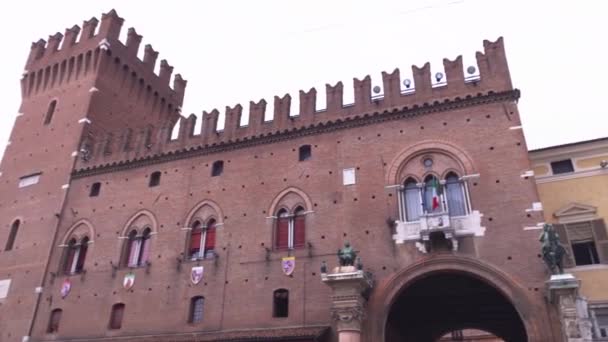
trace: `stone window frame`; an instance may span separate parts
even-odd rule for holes
[[[418,175],[406,174],[403,178],[398,187],[397,198],[398,196],[399,219],[404,222],[418,222],[420,218],[413,220],[407,220],[407,209],[406,190],[407,184],[411,184],[411,181],[415,181],[418,188],[419,199],[417,203],[420,207],[421,211],[418,215],[425,215],[430,214],[427,210],[424,197],[426,190],[426,179],[430,176],[437,178],[443,189],[440,199],[440,205],[441,211],[449,211],[447,193],[447,177],[451,174],[457,175],[465,211],[464,215],[457,216],[468,216],[473,210],[471,203],[471,197],[467,182],[460,176],[461,172],[452,168],[447,168],[440,173],[433,171],[427,171],[420,178]],[[426,154],[422,159],[427,159],[429,158]]]
[[[215,215],[209,215],[205,220],[198,217],[194,218],[189,226],[189,231],[187,239],[187,250],[185,254],[186,260],[192,261],[215,258],[216,254],[217,238],[218,220]],[[192,253],[192,233],[196,230],[195,223],[199,223],[201,232],[198,256],[194,256]],[[214,230],[213,234],[214,242],[214,248],[207,250],[206,244],[210,228]],[[207,255],[209,252],[213,252],[213,256]],[[210,222],[214,222],[211,225]]]

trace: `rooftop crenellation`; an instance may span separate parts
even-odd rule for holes
[[[58,32],[49,36],[48,40],[40,39],[32,44],[30,53],[26,63],[22,81],[22,97],[28,97],[42,92],[53,87],[91,75],[97,70],[104,56],[113,59],[115,63],[124,64],[136,78],[144,80],[145,84],[169,99],[181,106],[187,82],[179,74],[175,75],[172,87],[169,85],[173,69],[166,60],[161,60],[159,75],[154,74],[158,53],[149,45],[145,45],[143,62],[137,56],[142,38],[134,28],[129,28],[125,44],[118,39],[124,22],[114,9],[107,13],[103,14],[100,21],[95,18],[90,19],[83,22],[82,29],[77,25],[67,28],[64,35]]]
[[[296,134],[311,134],[306,132],[368,119],[373,117],[379,120],[404,113],[414,116],[444,110],[451,106],[463,106],[485,101],[493,97],[500,96],[510,98],[519,96],[512,86],[505,54],[502,36],[494,42],[483,41],[484,51],[476,53],[477,69],[469,67],[467,73],[475,75],[466,77],[461,55],[454,59],[443,59],[445,75],[441,74],[441,82],[434,82],[438,75],[431,75],[431,65],[427,62],[422,67],[412,66],[413,80],[402,79],[399,69],[382,73],[382,89],[373,89],[371,76],[353,79],[354,103],[344,104],[344,85],[341,81],[334,85],[326,84],[326,105],[324,110],[317,110],[317,89],[299,90],[299,108],[292,107],[292,95],[274,96],[270,107],[268,100],[249,101],[248,113],[244,113],[244,106],[239,104],[225,107],[225,124],[223,130],[218,127],[220,112],[216,109],[203,111],[201,133],[195,131],[197,117],[193,114],[186,118],[181,116],[179,133],[176,139],[171,139],[172,127],[157,127],[150,125],[133,134],[124,132],[111,133],[111,138],[100,138],[86,143],[90,158],[79,163],[77,169],[92,170],[112,165],[182,153],[214,153],[218,148],[234,144],[248,144],[274,137],[285,137]],[[113,145],[111,154],[102,152],[109,149],[101,145]],[[267,120],[267,111],[272,106],[272,119]],[[240,123],[243,115],[248,116],[247,124]],[[166,63],[162,68],[171,68]]]

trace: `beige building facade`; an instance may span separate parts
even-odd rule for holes
[[[554,224],[569,255],[565,261],[566,273],[571,273],[581,282],[579,295],[587,300],[589,314],[592,322],[594,340],[608,338],[608,235],[606,229],[606,221],[608,221],[608,138],[591,140],[534,150],[530,151],[530,157],[546,222]]]

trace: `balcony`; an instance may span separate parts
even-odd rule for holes
[[[408,222],[401,220],[395,221],[395,233],[392,238],[398,244],[402,244],[408,242],[416,242],[419,250],[423,253],[427,253],[431,234],[436,233],[443,233],[446,240],[451,240],[453,250],[457,252],[459,238],[467,236],[483,236],[486,228],[481,226],[481,217],[484,216],[475,210],[464,216],[450,216],[448,211],[435,212],[422,214],[418,221]]]

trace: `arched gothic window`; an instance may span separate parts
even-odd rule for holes
[[[85,236],[79,242],[73,237],[68,243],[64,261],[63,266],[63,270],[64,274],[68,275],[75,274],[83,272],[89,242],[89,238]]]
[[[145,266],[149,258],[151,238],[151,228],[145,228],[140,236],[136,229],[131,230],[127,237],[123,265],[130,267],[140,267]]]
[[[467,198],[467,189],[465,183],[461,181],[457,174],[450,171],[442,182],[435,175],[427,175],[422,184],[417,184],[413,178],[407,178],[403,185],[399,198],[400,202],[400,216],[403,221],[412,222],[418,221],[421,215],[447,212],[451,216],[461,216],[468,215],[470,211]]]
[[[291,249],[304,247],[305,243],[305,211],[303,207],[299,206],[290,214],[285,208],[280,209],[277,214],[277,220],[275,236],[275,249],[281,250],[284,249]]]
[[[444,209],[443,202],[443,191],[442,186],[437,178],[433,175],[428,175],[424,181],[424,208],[426,213],[431,213],[441,211]]]
[[[418,221],[420,217],[422,211],[421,200],[421,193],[416,181],[412,178],[408,178],[405,182],[404,187],[404,200],[405,204],[404,207],[406,221]]]
[[[216,223],[215,219],[209,219],[206,225],[202,225],[200,221],[198,220],[194,222],[191,229],[189,245],[189,256],[191,260],[215,257]]]
[[[466,199],[466,190],[464,184],[454,172],[449,172],[446,176],[446,184],[447,204],[450,216],[463,216],[468,214],[467,204]]]

